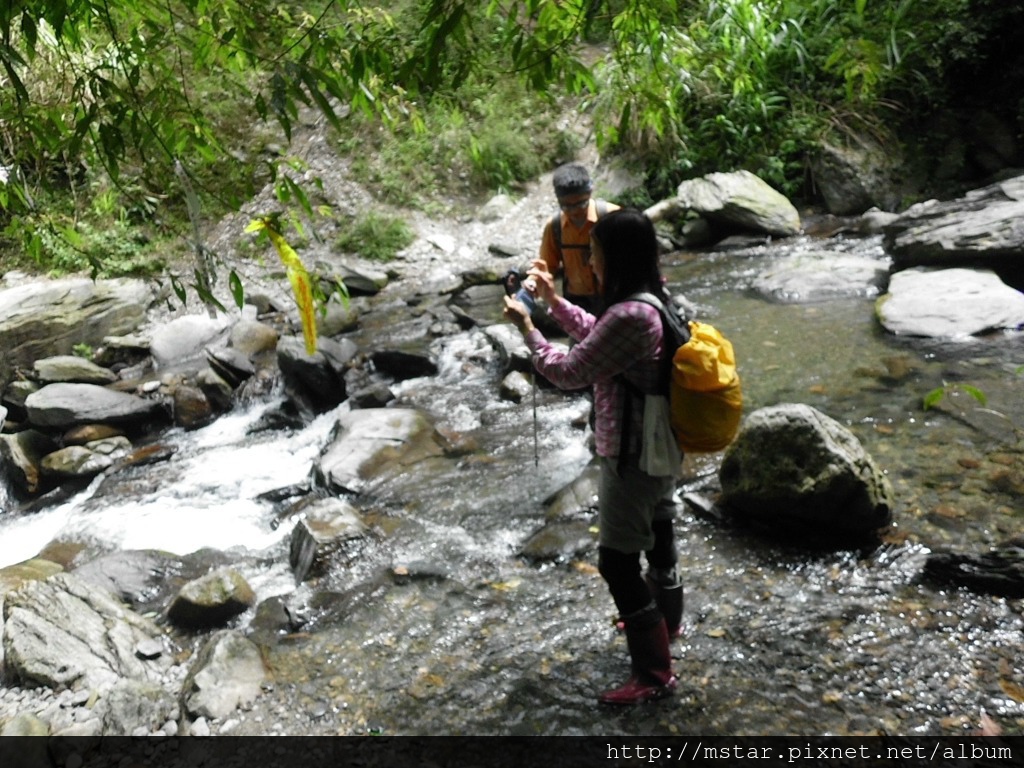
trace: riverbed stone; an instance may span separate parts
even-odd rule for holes
[[[498,354],[504,372],[517,371],[526,373],[532,371],[531,354],[521,334],[515,327],[508,323],[487,326],[483,331]]]
[[[499,388],[499,395],[501,399],[515,403],[521,403],[529,397],[533,386],[530,379],[523,372],[517,371],[512,371],[504,377]]]
[[[224,567],[215,570],[200,578],[190,582],[181,589],[170,604],[167,613],[168,619],[177,626],[190,629],[198,629],[222,626],[255,604],[255,593],[242,575],[232,568]]]
[[[339,341],[327,338],[319,338],[316,350],[311,356],[306,350],[304,341],[296,336],[288,336],[280,339],[277,345],[277,362],[287,388],[296,396],[308,402],[315,412],[324,412],[340,404],[347,396],[345,372],[359,350],[349,338]]]
[[[443,440],[423,413],[410,408],[380,408],[351,411],[340,416],[314,468],[315,477],[331,491],[337,493],[362,493],[370,490],[375,482],[412,464],[443,454]]]
[[[156,731],[168,720],[178,707],[175,696],[158,683],[142,680],[126,679],[118,681],[98,699],[93,711],[102,723],[102,732],[113,735],[128,735],[141,729],[144,736]]]
[[[806,404],[784,404],[758,409],[747,416],[735,441],[725,452],[719,473],[722,491],[720,503],[733,519],[765,531],[836,545],[860,543],[891,523],[895,503],[892,488],[884,473],[845,426]]]
[[[57,429],[67,429],[76,425],[98,422],[139,425],[166,422],[166,411],[162,402],[155,399],[148,399],[92,384],[57,383],[50,384],[31,394],[25,401],[29,422],[40,428]]]
[[[889,259],[849,254],[839,254],[827,251],[807,251],[780,259],[759,273],[753,284],[754,289],[774,301],[789,303],[807,303],[820,302],[848,296],[876,297],[889,277]]]
[[[887,211],[895,211],[899,205],[903,190],[896,180],[900,175],[903,159],[889,146],[883,147],[870,136],[859,134],[854,141],[844,142],[823,141],[811,158],[811,170],[816,188],[820,193],[829,212],[841,216],[860,214],[873,207],[879,207]]]
[[[310,575],[322,574],[333,554],[347,542],[364,537],[368,529],[355,506],[345,499],[332,497],[314,500],[300,509],[302,516],[295,526],[290,538],[289,561],[297,582],[302,582]]]
[[[72,478],[85,478],[92,477],[110,468],[113,464],[113,460],[108,456],[96,452],[84,446],[70,446],[48,454],[42,459],[40,466],[45,474],[60,480]]]
[[[876,301],[876,313],[882,325],[894,334],[942,338],[963,338],[990,330],[1007,328],[1012,329],[1024,326],[1024,294],[1004,283],[997,274],[989,270],[959,268],[945,269],[916,268],[898,272],[891,277],[887,293]]]
[[[33,495],[43,489],[43,485],[40,464],[44,457],[57,448],[57,444],[51,436],[37,430],[28,429],[14,434],[0,434],[0,471],[14,486],[17,491],[24,494]]]
[[[30,685],[42,685],[57,690],[65,689],[106,691],[122,678],[159,682],[170,663],[164,657],[150,660],[138,659],[134,648],[143,640],[160,637],[163,633],[153,622],[136,614],[112,595],[91,585],[69,573],[58,573],[44,580],[27,581],[19,588],[7,594],[3,607],[4,625],[3,642],[5,669],[16,679]]]
[[[208,346],[222,346],[226,343],[231,321],[226,315],[219,313],[214,317],[197,314],[185,315],[159,325],[152,330],[150,342],[151,353],[158,368],[166,368],[179,365],[199,358]]]
[[[33,369],[36,379],[45,384],[61,382],[97,384],[102,385],[113,383],[117,377],[112,371],[84,358],[73,355],[59,355],[41,359],[34,362]]]
[[[183,709],[191,718],[224,719],[238,708],[251,705],[259,695],[267,674],[259,648],[251,641],[235,630],[223,630],[214,634],[200,650],[182,686],[181,699]]]

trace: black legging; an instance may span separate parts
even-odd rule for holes
[[[606,582],[620,616],[629,616],[647,608],[652,603],[652,595],[641,573],[640,552],[626,553],[610,547],[600,546],[599,551],[598,571]],[[676,553],[672,520],[656,520],[651,525],[656,538],[653,548],[645,553],[649,566],[660,569],[669,569],[676,564]]]

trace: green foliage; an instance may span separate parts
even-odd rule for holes
[[[451,199],[453,195],[471,199],[502,189],[514,189],[560,162],[572,158],[579,147],[579,138],[558,124],[559,114],[545,95],[531,92],[520,83],[481,75],[465,82],[444,97],[438,96],[419,109],[422,127],[405,125],[383,133],[375,122],[359,116],[350,119],[347,131],[339,137],[342,151],[351,158],[353,175],[372,189],[380,200],[391,204],[437,212],[438,201]]]
[[[95,352],[91,345],[84,343],[79,343],[72,346],[72,354],[87,360],[92,360]]]
[[[942,400],[946,398],[954,392],[962,392],[970,396],[983,406],[987,406],[987,397],[983,391],[973,385],[943,382],[942,386],[933,389],[924,396],[922,405],[924,410],[928,410],[938,405]]]
[[[573,155],[578,139],[556,123],[559,95],[578,96],[593,113],[600,150],[627,153],[648,169],[648,191],[654,199],[670,193],[683,177],[747,167],[792,196],[800,191],[807,157],[827,135],[867,129],[877,133],[897,115],[930,117],[968,97],[978,79],[1000,71],[1001,56],[1020,61],[1021,35],[1017,7],[992,0],[689,0],[399,0],[374,6],[351,0],[263,3],[252,0],[169,0],[165,2],[89,0],[20,0],[0,7],[0,222],[5,239],[45,269],[117,272],[134,262],[137,245],[101,241],[142,223],[156,239],[188,232],[195,250],[197,224],[236,207],[269,181],[276,181],[281,207],[303,212],[311,202],[305,180],[284,170],[272,137],[281,132],[287,140],[312,111],[325,117],[354,158],[353,170],[390,202],[432,209],[457,182],[466,194],[513,187]],[[1005,108],[1024,121],[1024,67],[1011,68]]]
[[[335,244],[338,249],[347,253],[354,253],[371,260],[385,262],[390,261],[399,251],[408,246],[414,241],[414,234],[403,219],[371,212],[344,224]]]

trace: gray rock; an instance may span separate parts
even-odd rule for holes
[[[150,348],[155,362],[158,368],[165,368],[193,360],[203,355],[207,347],[216,347],[224,344],[230,327],[230,319],[222,314],[212,318],[207,315],[192,314],[179,317],[152,330]]]
[[[167,617],[175,625],[191,629],[211,628],[223,625],[255,604],[255,593],[243,577],[232,568],[226,567],[216,570],[185,585],[178,593],[168,608]]]
[[[19,713],[5,723],[0,731],[2,737],[48,736],[50,732],[49,725],[36,716],[28,713]],[[18,764],[28,766],[50,766],[45,740],[40,739],[37,746],[35,740],[31,740],[23,745],[27,748],[28,754],[19,749]]]
[[[598,462],[591,462],[577,478],[567,485],[557,491],[544,501],[547,519],[555,519],[571,517],[577,517],[582,513],[592,513],[597,509],[599,476],[600,470]]]
[[[94,708],[94,712],[103,724],[103,733],[110,735],[129,735],[140,730],[143,735],[148,735],[162,726],[168,719],[178,705],[173,694],[165,690],[161,685],[152,682],[127,679],[118,681],[101,696]]]
[[[961,198],[945,202],[931,201],[913,206],[885,228],[885,247],[892,254],[896,270],[917,266],[951,267],[960,266],[986,267],[1011,272],[1024,279],[1024,175],[970,192]]]
[[[275,350],[279,337],[278,332],[270,326],[256,320],[242,318],[231,329],[228,342],[229,347],[249,356],[260,353]]]
[[[441,440],[433,427],[423,414],[413,409],[400,408],[354,410],[340,416],[327,443],[314,467],[315,478],[331,490],[338,493],[361,493],[369,490],[373,483],[385,479],[390,473],[401,472],[406,466],[443,453]]]
[[[70,354],[76,345],[84,343],[98,348],[106,336],[132,333],[145,321],[145,311],[152,301],[154,294],[149,284],[141,280],[122,279],[93,281],[87,278],[70,278],[49,282],[35,282],[0,290],[0,348],[5,352],[0,358],[0,390],[8,383],[15,367],[28,367],[36,360],[56,354]]]
[[[375,351],[370,355],[375,369],[399,381],[413,378],[436,375],[438,371],[437,365],[430,355],[419,351],[409,351],[397,349],[384,349]]]
[[[162,636],[161,631],[154,623],[136,614],[110,594],[91,585],[69,573],[58,573],[43,581],[28,581],[6,596],[3,610],[5,622],[3,640],[5,668],[17,679],[29,684],[46,686],[55,690],[84,688],[106,691],[121,678],[158,682],[170,664],[165,658],[143,661],[136,656],[135,649],[140,641]]]
[[[187,430],[198,429],[211,423],[215,416],[213,407],[202,388],[183,385],[173,387],[171,397],[173,405],[174,423]]]
[[[58,383],[48,385],[28,396],[26,406],[30,423],[41,428],[66,429],[73,426],[95,422],[108,422],[116,424],[143,424],[166,421],[166,412],[161,401],[147,399],[91,384]]]
[[[890,483],[852,433],[836,421],[806,404],[785,404],[757,410],[747,416],[735,441],[725,452],[719,474],[722,489],[721,504],[733,518],[763,530],[817,542],[840,545],[862,543],[891,522],[894,500]]]
[[[889,260],[857,255],[810,251],[789,256],[781,259],[762,271],[754,281],[753,287],[762,294],[776,301],[788,303],[809,303],[849,296],[877,296],[888,277],[889,271]]]
[[[60,479],[83,478],[92,477],[110,468],[113,464],[113,460],[109,457],[95,452],[83,446],[70,446],[49,454],[42,459],[40,466],[44,475]]]
[[[901,162],[899,158],[895,157],[891,148],[883,148],[868,136],[858,136],[856,141],[840,144],[826,142],[821,145],[817,154],[812,158],[811,167],[815,185],[820,192],[829,212],[842,216],[862,213],[875,206],[888,211],[895,210],[903,195],[896,182]]]
[[[532,370],[531,354],[520,332],[509,323],[504,323],[486,327],[483,331],[498,354],[501,362],[502,368],[505,372],[513,371],[528,372]]]
[[[532,389],[532,382],[524,373],[517,371],[513,371],[506,375],[502,381],[499,390],[499,395],[501,399],[516,403],[520,403],[530,397]]]
[[[1008,286],[992,271],[954,268],[937,270],[913,269],[898,272],[891,277],[888,292],[876,301],[876,313],[882,325],[891,332],[897,334],[944,338],[966,337],[989,330],[1024,326],[1024,294]]]
[[[0,469],[18,491],[30,495],[38,493],[43,487],[40,466],[43,457],[53,451],[57,446],[53,439],[41,432],[30,429],[12,434],[0,434]]]
[[[294,527],[290,540],[289,560],[297,582],[302,582],[311,574],[322,574],[332,554],[347,542],[364,537],[367,532],[367,528],[355,507],[346,500],[338,498],[315,499],[300,510],[304,514]]]
[[[70,355],[60,355],[42,359],[35,361],[33,368],[36,378],[45,384],[59,382],[96,384],[100,385],[109,384],[116,380],[116,375],[109,370],[81,357]]]
[[[224,630],[213,635],[201,649],[182,687],[181,701],[186,714],[204,720],[225,718],[238,708],[250,706],[260,694],[262,683],[268,678],[259,648],[239,633],[231,630]],[[192,726],[192,735],[197,735],[198,719]]]
[[[319,339],[317,351],[311,355],[307,353],[303,340],[292,336],[283,338],[277,344],[277,361],[286,385],[299,396],[306,398],[316,411],[321,412],[329,410],[343,401],[347,396],[345,373],[348,365],[358,351],[353,342],[346,340],[340,342],[325,338]]]
[[[751,172],[742,170],[730,173],[712,173],[701,178],[684,181],[678,187],[676,197],[652,206],[646,212],[653,221],[668,218],[678,218],[687,211],[697,212],[727,232],[751,232],[777,236],[790,236],[798,234],[801,229],[799,213],[789,200]]]
[[[596,547],[597,537],[590,522],[585,520],[557,519],[548,522],[526,539],[518,555],[532,562],[564,562],[580,556]]]

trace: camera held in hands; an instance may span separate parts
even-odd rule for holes
[[[536,297],[528,290],[527,285],[533,288],[534,284],[533,278],[529,277],[518,270],[511,269],[500,279],[506,295],[511,296],[525,305],[529,312],[532,314],[536,307]]]

